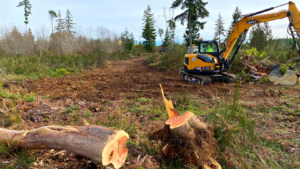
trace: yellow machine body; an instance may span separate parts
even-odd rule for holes
[[[188,59],[188,63],[187,61],[183,64],[190,70],[215,70],[215,64],[218,63],[218,59],[215,57],[209,54],[204,54],[207,56],[211,57],[216,62],[212,63],[204,62],[204,61],[198,58],[197,57],[198,54],[186,54],[185,57],[185,59]]]

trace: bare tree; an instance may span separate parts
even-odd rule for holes
[[[36,30],[36,46],[38,51],[39,49],[39,55],[42,56],[44,52],[47,52],[45,51],[49,50],[50,40],[49,33],[49,29],[44,26],[41,26],[40,28]]]

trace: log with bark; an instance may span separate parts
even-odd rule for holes
[[[172,102],[168,100],[164,97],[163,89],[161,88],[162,93],[169,118],[165,123],[164,127],[151,133],[151,137],[156,139],[160,139],[163,143],[163,147],[161,150],[161,154],[166,158],[174,158],[178,157],[180,161],[186,164],[190,164],[198,167],[202,165],[202,168],[210,169],[221,169],[221,167],[215,159],[217,152],[216,150],[217,146],[217,142],[214,136],[214,132],[213,127],[201,121],[191,112],[187,112],[183,115],[176,111],[173,106]]]
[[[129,138],[128,134],[122,130],[114,130],[106,127],[93,125],[89,125],[85,122],[85,126],[48,126],[26,131],[20,131],[4,129],[0,129],[0,142],[4,142],[5,145],[9,145],[16,146],[21,149],[48,149],[65,150],[85,156],[97,162],[102,162],[103,165],[113,164],[115,168],[120,168],[125,161],[129,150],[126,149],[126,142]]]

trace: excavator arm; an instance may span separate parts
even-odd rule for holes
[[[282,19],[288,17],[290,22],[288,26],[288,33],[292,36],[297,47],[297,49],[300,56],[300,52],[298,46],[296,42],[295,37],[296,35],[299,39],[300,38],[299,33],[300,35],[300,13],[294,2],[289,1],[291,2],[287,3],[289,6],[289,10],[284,10],[274,13],[259,15],[258,14],[271,10],[278,7],[283,6],[283,5],[266,9],[255,13],[244,15],[234,26],[228,40],[226,44],[226,48],[222,51],[224,52],[222,56],[220,57],[223,58],[225,60],[230,67],[241,45],[244,40],[249,29],[251,27],[256,24],[275,20]],[[229,62],[227,60],[228,57],[238,39],[241,34],[243,34],[241,41],[239,43],[233,56]]]

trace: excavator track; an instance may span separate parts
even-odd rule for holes
[[[184,81],[185,79],[188,83],[193,84],[207,85],[211,84],[211,80],[212,81],[210,77],[209,76],[199,75],[186,73],[183,68],[180,68],[180,72],[179,72],[182,76]]]
[[[222,75],[227,77],[227,82],[230,83],[234,83],[236,81],[237,75],[235,74],[224,72],[223,72],[219,74],[223,74]]]
[[[192,74],[185,72],[183,68],[180,68],[179,73],[180,74],[182,75],[183,79],[184,80],[191,84],[210,85],[212,81],[216,81],[221,82],[231,83],[235,82],[236,76],[235,74],[226,73],[226,72],[221,73],[218,75],[204,75]]]

